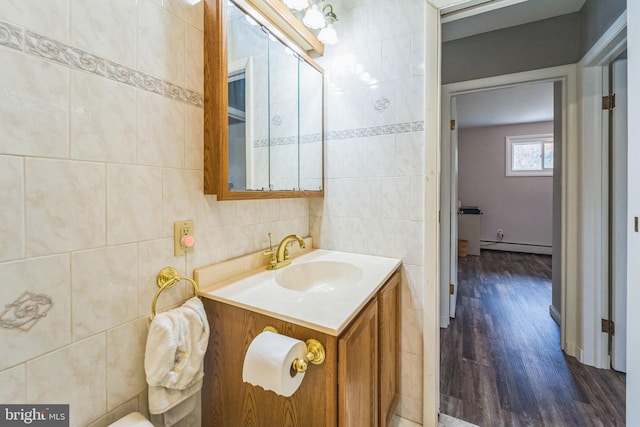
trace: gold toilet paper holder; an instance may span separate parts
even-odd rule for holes
[[[324,363],[326,356],[325,350],[322,344],[317,340],[313,339],[309,339],[306,341],[307,353],[304,358],[296,358],[292,363],[292,369],[299,373],[303,373],[307,371],[309,363],[317,365]],[[278,333],[277,329],[271,326],[266,326],[263,331],[267,331],[275,333]]]

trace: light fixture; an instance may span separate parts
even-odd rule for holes
[[[318,35],[318,40],[323,43],[331,45],[336,44],[338,40],[337,33],[334,27],[334,24],[337,19],[337,17],[333,11],[332,5],[328,4],[323,9],[323,11],[328,8],[329,10],[324,16],[325,26],[326,27],[322,28]]]
[[[307,8],[308,6],[308,0],[284,0],[284,3],[289,9],[297,11],[301,11]]]
[[[291,10],[296,18],[301,21],[307,27],[316,31],[312,31],[321,43],[331,45],[337,43],[338,39],[337,33],[334,24],[338,19],[331,4],[325,4],[323,0],[281,0],[284,5]]]
[[[318,4],[314,1],[311,5],[307,10],[303,18],[303,24],[312,29],[319,29],[325,27],[325,20],[322,12]]]

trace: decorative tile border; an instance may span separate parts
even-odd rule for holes
[[[327,132],[325,135],[325,140],[336,140],[366,137],[424,131],[424,121],[417,121],[415,122],[410,122],[362,128],[358,128]],[[271,146],[294,144],[298,142],[296,137],[288,137],[276,138],[271,140]],[[321,140],[321,133],[316,134],[303,135],[300,141],[301,144],[316,142]],[[255,140],[253,146],[256,148],[263,148],[269,145],[269,139]]]
[[[269,139],[265,139],[255,140],[253,144],[254,148],[263,148],[269,146],[269,145],[274,146],[296,144],[298,143],[298,138],[294,136],[275,138],[271,140],[271,144],[269,144]],[[323,134],[319,133],[314,134],[302,135],[300,139],[300,144],[306,144],[321,141],[322,139],[322,135]]]
[[[203,107],[203,95],[198,93],[125,66],[39,34],[0,20],[0,44],[39,57],[53,61],[70,68],[85,71],[147,91],[199,107]]]
[[[0,21],[0,45],[6,46],[15,49],[21,50],[23,42],[23,36],[24,30],[21,28],[13,25],[6,22]]]
[[[424,121],[419,121],[415,122],[401,123],[363,128],[359,128],[335,131],[329,131],[325,140],[336,140],[357,138],[384,135],[423,131],[424,129]]]

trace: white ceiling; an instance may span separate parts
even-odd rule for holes
[[[442,41],[448,41],[453,40],[495,30],[523,24],[579,11],[582,7],[586,0],[524,0],[511,5],[515,1],[501,0],[489,0],[468,9],[457,11],[449,15],[449,20],[455,13],[462,14],[472,14],[470,16],[442,24]],[[502,4],[509,5],[506,7],[502,7],[482,13],[485,8],[491,8],[493,3],[495,8]],[[478,3],[473,0],[469,4]],[[478,13],[474,14],[474,7]],[[446,13],[447,9],[440,11]]]
[[[549,121],[553,121],[553,83],[548,82],[523,85],[501,89],[471,93],[456,96],[457,118],[459,128],[464,128]]]

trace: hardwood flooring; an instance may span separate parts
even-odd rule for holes
[[[551,300],[551,256],[535,255],[482,250],[481,255],[460,258],[458,276],[459,285],[456,316],[447,329],[441,329],[441,371],[440,376],[441,412],[484,427],[509,426],[625,426],[625,375],[614,371],[597,369],[578,363],[576,359],[566,356],[560,349],[560,330],[548,313]]]

